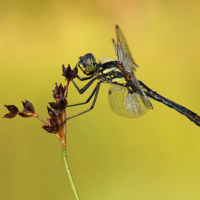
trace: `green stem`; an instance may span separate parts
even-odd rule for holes
[[[65,167],[68,177],[70,184],[74,194],[76,200],[80,200],[79,195],[78,197],[78,193],[75,186],[71,173],[69,167],[66,154],[66,147],[62,147],[62,154],[63,160]]]

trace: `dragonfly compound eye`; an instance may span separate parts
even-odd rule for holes
[[[88,75],[93,73],[96,65],[96,62],[94,57],[93,54],[89,53],[87,54],[86,55],[79,58],[81,60],[78,63],[79,68],[86,74]]]

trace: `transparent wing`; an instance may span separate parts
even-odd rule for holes
[[[144,92],[135,76],[133,72],[131,72],[131,79],[132,83],[133,83],[138,95],[140,95],[141,98],[145,106],[149,109],[153,109],[153,107],[145,92]]]
[[[148,111],[148,108],[146,104],[146,100],[139,94],[135,93],[131,94],[129,93],[127,88],[119,85],[115,85],[111,87],[109,91],[109,99],[110,105],[113,111],[117,114],[125,117],[132,118],[138,117],[143,115],[144,114]]]
[[[145,114],[148,110],[148,109],[152,109],[153,107],[151,103],[145,93],[142,89],[138,81],[135,77],[134,72],[136,67],[138,67],[133,58],[131,54],[124,36],[121,30],[118,26],[116,26],[117,44],[115,43],[114,39],[112,39],[118,60],[122,63],[124,68],[129,75],[131,79],[132,86],[131,86],[136,92],[132,94],[130,93],[126,87],[118,85],[116,85],[110,88],[109,93],[109,97],[110,105],[112,109],[115,113],[123,116],[132,118],[141,116],[141,115]]]
[[[115,39],[112,39],[113,43],[116,53],[118,60],[122,63],[126,70],[130,72],[130,71],[135,70],[136,70],[135,68],[139,66],[135,63],[135,62],[131,54],[128,46],[124,36],[121,30],[118,25],[116,25],[116,29],[117,41],[117,45],[114,40]]]

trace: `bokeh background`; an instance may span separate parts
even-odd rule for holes
[[[164,96],[177,102],[200,114],[200,11],[200,1],[172,0],[133,0],[95,0],[76,1],[56,0],[17,0],[0,0],[0,84],[1,90],[0,109],[1,117],[8,112],[3,104],[14,104],[22,109],[21,100],[27,99],[33,103],[38,114],[44,119],[48,117],[46,107],[52,100],[52,90],[56,82],[66,84],[61,69],[62,64],[75,66],[79,57],[89,52],[93,53],[97,59],[103,57],[116,58],[110,38],[115,37],[115,24],[119,25],[123,31],[135,60],[139,67],[136,76],[151,88]],[[67,146],[69,163],[81,200],[111,200],[134,200],[196,200],[200,199],[200,128],[180,114],[165,106],[152,100],[154,108],[142,117],[135,119],[128,119],[115,115],[109,107],[108,96],[109,85],[103,83],[100,92],[95,108],[89,113],[68,121],[67,126]],[[61,145],[55,136],[47,133],[41,128],[41,122],[35,118],[24,119],[19,116],[11,120],[0,118],[1,129],[0,140],[0,199],[17,200],[27,199],[32,200],[73,200],[74,196],[70,187],[62,161],[61,152]],[[71,84],[68,95],[69,104],[77,103],[85,100],[91,90],[84,95],[79,95]],[[89,105],[68,109],[68,116],[87,109]],[[84,83],[78,82],[80,87]]]

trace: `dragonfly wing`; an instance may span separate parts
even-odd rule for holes
[[[116,25],[117,44],[114,43],[116,42],[113,42],[118,59],[124,66],[126,70],[130,72],[130,71],[135,70],[136,70],[135,68],[139,66],[135,63],[135,62],[131,54],[125,38],[120,28]]]
[[[117,46],[114,39],[112,39],[113,44],[114,46],[115,52],[117,56],[118,57],[118,54],[117,51],[118,53]],[[119,59],[120,58],[118,58],[118,59]]]
[[[109,91],[109,99],[110,105],[113,111],[117,114],[125,117],[132,118],[140,117],[148,111],[148,107],[147,107],[143,98],[141,95],[136,93],[130,94],[127,88],[123,86],[117,85],[115,85],[111,87]]]
[[[132,118],[141,116],[141,115],[145,114],[148,110],[148,109],[152,109],[153,107],[151,103],[145,93],[142,89],[138,81],[135,77],[134,72],[136,67],[138,67],[133,58],[131,54],[128,46],[124,36],[121,30],[117,25],[116,27],[117,43],[115,43],[114,39],[112,39],[118,60],[122,63],[125,70],[130,79],[129,80],[131,84],[130,87],[132,87],[133,91],[135,91],[134,93],[130,92],[127,87],[118,85],[116,85],[110,88],[109,93],[109,97],[110,105],[112,109],[115,113],[123,116]]]
[[[143,90],[135,76],[133,72],[131,72],[131,81],[136,89],[137,92],[135,92],[139,95],[140,95],[141,98],[145,106],[149,109],[153,109],[153,107],[145,92]]]

